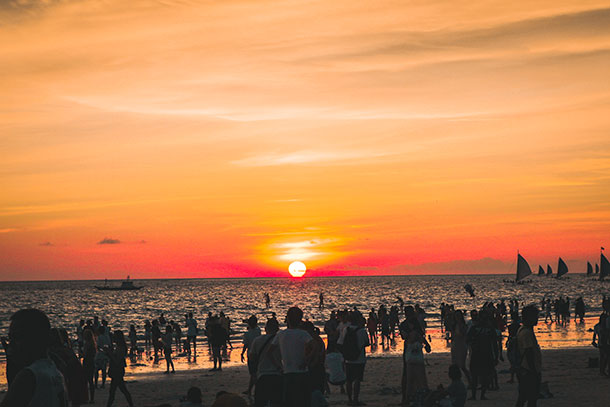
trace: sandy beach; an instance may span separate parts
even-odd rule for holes
[[[569,406],[606,407],[610,406],[610,379],[600,376],[597,369],[587,367],[589,357],[597,357],[598,353],[594,348],[564,349],[543,350],[543,382],[548,382],[550,391],[555,397],[539,401],[539,405],[557,407]],[[246,388],[248,377],[246,365],[223,368],[223,372],[210,372],[206,369],[193,369],[185,371],[179,371],[174,375],[167,375],[160,373],[135,373],[126,378],[136,406],[155,406],[165,403],[175,406],[179,405],[178,399],[184,395],[190,386],[197,386],[202,389],[204,406],[211,406],[216,393],[221,390],[240,393]],[[365,372],[365,380],[362,385],[362,399],[369,406],[391,406],[400,404],[400,393],[401,361],[400,357],[375,357],[368,360]],[[468,401],[467,406],[514,406],[518,384],[506,384],[509,377],[507,362],[501,362],[498,367],[500,390],[488,392],[488,401]],[[440,384],[448,385],[448,380],[446,372],[451,357],[448,353],[432,353],[427,356],[428,364],[427,368],[428,380],[431,389]],[[331,387],[332,394],[328,398],[330,405],[347,405],[346,395],[340,395],[338,387]],[[105,406],[108,389],[97,390],[95,406]],[[122,394],[117,392],[117,400],[114,405],[127,406]]]

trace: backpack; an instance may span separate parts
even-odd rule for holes
[[[342,351],[345,361],[353,361],[357,359],[360,355],[361,351],[358,345],[357,329],[351,329],[347,326],[345,337],[343,342]]]

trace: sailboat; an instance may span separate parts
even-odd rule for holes
[[[521,281],[526,277],[532,274],[530,267],[526,260],[519,254],[518,255],[517,267],[516,276],[516,281],[517,283]]]
[[[545,275],[550,276],[554,273],[553,272],[551,266],[547,264],[547,274]]]
[[[587,262],[587,274],[586,272],[587,277],[593,274],[593,270],[592,266],[590,262]]]
[[[557,275],[557,279],[561,278],[563,276],[568,273],[568,268],[565,262],[560,258],[559,259],[558,264]]]
[[[600,267],[600,271],[599,280],[603,282],[604,278],[610,276],[610,264],[608,260],[604,255],[605,254],[601,253]]]
[[[599,268],[599,264],[596,263],[595,268],[595,274],[599,274],[600,270]]]
[[[545,275],[544,268],[543,270],[542,266],[539,265],[538,274],[538,276],[542,276]]]

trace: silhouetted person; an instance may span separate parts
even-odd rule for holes
[[[89,401],[94,403],[95,387],[94,383],[95,369],[95,362],[96,348],[97,348],[92,329],[86,329],[83,333],[83,361],[82,361],[85,377],[89,390]]]
[[[325,356],[325,345],[323,339],[321,338],[319,329],[314,326],[312,322],[306,321],[303,325],[303,329],[314,339],[305,346],[305,356],[307,361],[307,365],[309,373],[309,381],[311,391],[319,391],[321,397],[323,395],[326,385]]]
[[[174,362],[173,364],[172,355],[173,332],[171,324],[166,326],[166,331],[162,338],[163,350],[166,362],[166,373],[170,373],[170,366],[171,368],[171,373],[175,373]]]
[[[519,329],[517,335],[517,342],[521,360],[519,371],[517,375],[519,386],[519,393],[516,407],[522,407],[527,402],[528,407],[536,407],[540,388],[541,378],[541,351],[534,332],[533,327],[537,325],[539,312],[535,306],[530,305],[523,308],[522,312],[523,324]]]
[[[213,367],[210,371],[222,371],[222,363],[221,350],[226,341],[226,333],[221,325],[218,317],[214,316],[209,321],[209,339],[212,349],[213,363]]]
[[[301,329],[303,315],[303,311],[297,307],[292,307],[288,310],[286,320],[289,327],[277,333],[271,345],[271,350],[279,346],[282,361],[283,379],[283,399],[285,407],[303,407],[309,405],[310,395],[308,381],[307,361],[305,355],[305,346],[314,339],[305,331]]]
[[[270,346],[279,329],[279,325],[275,319],[268,319],[265,328],[266,334],[257,337],[252,343],[248,352],[248,361],[253,365],[251,369],[255,371],[256,379],[254,398],[255,407],[265,407],[268,403],[273,407],[277,407],[281,405],[282,397],[281,355],[278,347],[272,348]]]
[[[325,294],[321,293],[319,295],[319,307],[320,309],[324,308],[324,295]]]
[[[343,355],[345,360],[346,380],[346,387],[348,398],[348,404],[352,404],[359,405],[360,385],[363,380],[364,371],[366,360],[366,347],[370,345],[368,335],[364,326],[364,318],[359,311],[353,311],[349,313],[349,324],[342,333],[337,343],[342,346]]]
[[[126,364],[125,359],[127,355],[127,345],[122,331],[118,330],[113,333],[113,338],[115,345],[114,349],[108,349],[107,352],[109,359],[109,365],[108,374],[111,379],[107,407],[110,407],[114,401],[117,388],[123,393],[130,407],[133,407],[132,399],[124,381],[125,369]]]
[[[131,357],[135,357],[137,353],[138,349],[137,348],[137,333],[135,327],[135,325],[131,324],[133,325],[130,325],[129,335],[130,347],[129,354]]]
[[[152,339],[152,326],[149,320],[146,320],[144,326],[145,332],[144,336],[145,340],[145,348],[147,349],[150,347]]]
[[[473,321],[473,325],[468,332],[467,337],[471,352],[470,361],[471,387],[472,394],[471,399],[476,400],[477,385],[481,383],[481,391],[480,400],[486,400],[485,395],[493,377],[498,355],[496,334],[495,329],[492,325],[486,310],[481,310],[476,320]]]
[[[199,387],[191,387],[187,392],[186,398],[180,403],[179,407],[202,407],[202,393]]]
[[[594,331],[592,343],[593,346],[598,348],[599,352],[599,369],[600,375],[604,376],[607,375],[606,370],[608,363],[610,347],[610,330],[608,326],[608,316],[605,312],[600,315],[599,322],[594,327]]]
[[[243,344],[242,351],[240,356],[242,364],[244,362],[244,355],[250,348],[253,342],[257,337],[261,335],[261,331],[258,326],[258,322],[257,317],[253,315],[248,318],[247,323],[247,330],[243,337]],[[250,395],[255,383],[256,379],[256,367],[248,357],[248,369],[250,377],[248,387],[244,394]]]
[[[98,380],[100,370],[102,379],[101,388],[105,387],[106,378],[108,363],[108,355],[106,351],[108,349],[112,346],[111,341],[105,327],[100,325],[97,329],[98,336],[96,337],[97,351],[95,358],[95,386],[97,387]]]
[[[186,317],[187,339],[187,352],[191,354],[191,343],[192,345],[192,353],[195,358],[196,356],[196,339],[198,331],[197,326],[197,321],[193,317],[192,311],[191,313],[190,311]]]
[[[467,340],[467,327],[465,322],[463,313],[458,310],[453,312],[454,318],[454,325],[451,331],[451,363],[459,367],[466,377],[469,383],[471,382],[470,373],[466,367],[466,363],[468,347]]]
[[[74,352],[68,345],[69,339],[66,329],[52,328],[50,335],[50,344],[49,355],[64,378],[69,400],[73,407],[77,407],[88,401],[87,388],[84,371],[79,359]]]
[[[158,363],[159,359],[159,353],[163,347],[161,338],[162,334],[157,320],[153,320],[152,323],[151,333],[152,337],[152,342],[154,353],[154,363]]]
[[[50,323],[45,313],[36,309],[23,309],[12,315],[9,330],[9,347],[15,362],[20,366],[19,370],[11,381],[0,407],[68,407],[68,400],[63,377],[47,354],[49,346],[50,334]]]

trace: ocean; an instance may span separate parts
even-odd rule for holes
[[[400,296],[406,305],[418,304],[427,311],[428,332],[432,337],[433,352],[447,352],[448,347],[440,328],[439,307],[442,302],[453,304],[459,309],[468,310],[480,307],[484,302],[515,298],[523,304],[534,303],[539,304],[543,297],[569,296],[572,301],[582,295],[587,306],[587,319],[585,324],[572,323],[567,328],[541,322],[537,327],[539,340],[543,348],[587,346],[592,341],[590,331],[601,311],[602,296],[610,294],[610,285],[576,273],[563,280],[546,277],[531,276],[531,283],[520,285],[503,282],[514,276],[501,275],[386,276],[330,277],[319,278],[307,277],[301,279],[279,278],[233,279],[172,279],[134,280],[134,284],[144,286],[139,291],[99,291],[94,286],[103,285],[102,281],[0,282],[0,302],[5,305],[0,310],[0,335],[7,336],[10,315],[19,309],[33,307],[45,310],[53,325],[64,327],[73,335],[80,319],[92,319],[95,314],[101,319],[107,319],[112,329],[123,329],[126,334],[131,323],[137,327],[139,335],[143,335],[144,320],[158,318],[162,312],[166,319],[183,322],[185,313],[192,312],[202,330],[208,312],[218,313],[222,311],[231,319],[232,337],[237,348],[246,329],[245,319],[252,315],[256,315],[262,328],[267,317],[276,312],[281,322],[289,306],[297,305],[304,310],[305,317],[321,328],[333,309],[358,307],[366,316],[371,307],[396,305]],[[132,363],[131,372],[164,369],[164,362],[157,367],[146,357]],[[189,368],[208,367],[209,359],[206,352],[198,361],[177,358],[177,368],[185,365]],[[395,355],[403,349],[398,340],[389,350],[375,349],[373,356]],[[228,364],[239,363],[239,351],[226,356]],[[463,288],[466,283],[473,285],[476,294],[473,299]],[[269,293],[271,300],[270,309],[265,308],[264,293]],[[319,309],[319,293],[324,293],[325,308]],[[107,283],[119,285],[118,280]],[[1,381],[6,380],[0,371]]]

